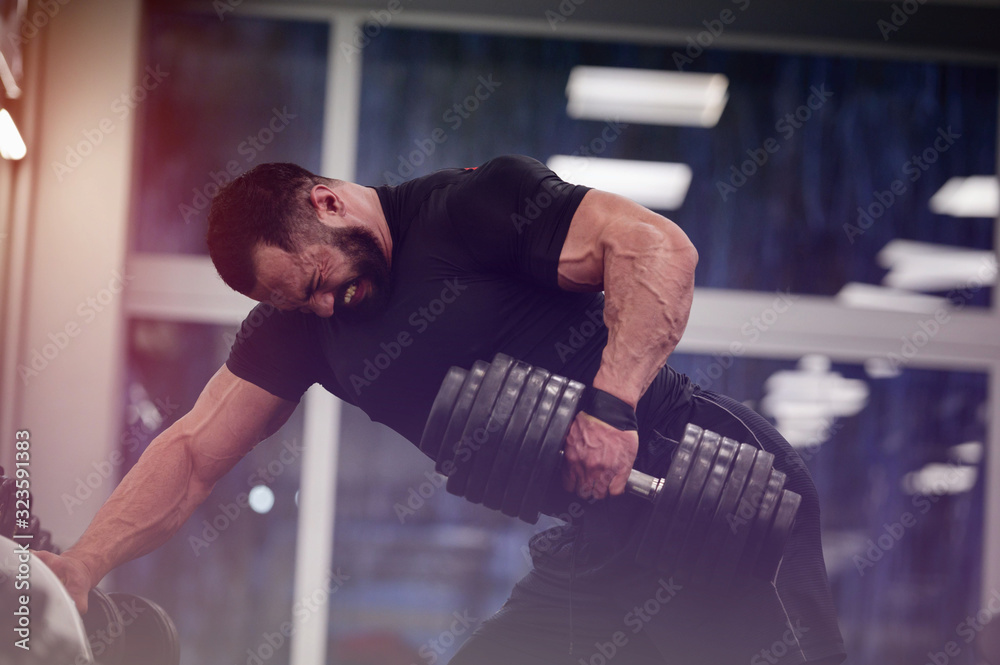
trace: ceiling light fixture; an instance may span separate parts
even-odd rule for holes
[[[713,74],[605,67],[577,66],[572,69],[566,87],[568,101],[567,114],[573,118],[649,124],[712,127],[716,125],[728,99],[728,78],[721,74]]]
[[[563,180],[618,194],[654,210],[676,210],[682,206],[692,178],[692,172],[688,164],[676,163],[607,159],[560,155],[554,155],[547,161],[547,166],[559,175]]]

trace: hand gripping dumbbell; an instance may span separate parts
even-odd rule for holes
[[[784,489],[785,475],[773,467],[774,455],[689,424],[664,478],[656,478],[633,469],[626,484],[627,493],[652,503],[636,555],[636,563],[672,574],[678,582],[703,582],[727,589],[738,577],[749,575],[769,580],[775,575],[800,502],[800,495]],[[558,481],[557,473],[569,427],[578,412],[584,385],[498,353],[491,364],[478,360],[469,371],[452,366],[446,376],[432,406],[420,443],[421,450],[435,461],[435,469],[447,477],[447,491],[530,523],[536,523],[549,488]]]

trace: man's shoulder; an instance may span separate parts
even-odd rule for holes
[[[456,185],[474,187],[485,182],[501,185],[505,183],[516,185],[525,174],[534,172],[539,173],[550,173],[547,167],[537,160],[529,156],[512,154],[495,157],[477,166],[448,168],[435,171],[429,174],[407,181],[402,187],[415,191],[425,191],[443,186]]]
[[[538,160],[528,156],[515,154],[495,157],[477,167],[463,169],[471,174],[470,183],[487,183],[498,186],[508,185],[514,187],[518,185],[526,174],[533,173],[549,173],[548,168]]]

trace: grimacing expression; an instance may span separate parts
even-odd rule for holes
[[[262,302],[270,302],[282,310],[299,310],[347,322],[368,320],[384,309],[390,294],[390,273],[388,263],[372,231],[364,227],[334,228],[323,226],[320,237],[294,255],[274,247],[265,246],[258,249],[256,259],[257,284],[250,297]]]

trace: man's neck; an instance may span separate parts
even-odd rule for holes
[[[357,207],[357,213],[360,218],[366,221],[369,228],[374,234],[385,256],[387,263],[391,266],[392,258],[393,240],[382,205],[377,192],[374,188],[350,183],[344,183],[349,189],[348,195],[350,203]]]

